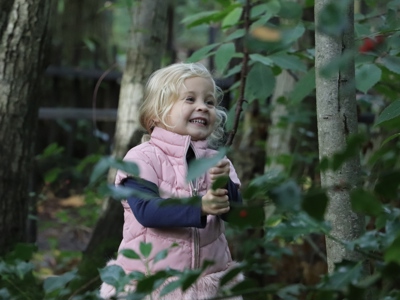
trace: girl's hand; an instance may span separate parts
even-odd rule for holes
[[[229,199],[227,195],[228,191],[225,189],[219,189],[213,190],[209,189],[206,194],[202,197],[202,214],[205,215],[209,214],[214,215],[218,215],[226,213],[230,210],[229,201]]]
[[[228,159],[221,159],[217,164],[217,165],[210,169],[209,172],[212,183],[213,182],[219,177],[225,176],[229,176],[230,172],[230,163]]]

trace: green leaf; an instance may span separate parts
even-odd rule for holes
[[[300,206],[301,195],[299,187],[292,179],[283,183],[279,186],[273,189],[270,196],[274,202],[277,208],[283,211],[288,211],[299,210]]]
[[[334,291],[330,291],[318,290],[313,294],[312,293],[313,298],[311,299],[316,300],[335,300],[337,299],[336,295]]]
[[[251,205],[247,206],[237,205],[231,204],[230,211],[226,215],[226,219],[230,225],[236,226],[240,228],[253,227],[257,227],[262,226],[265,219],[265,215],[264,210],[262,206]]]
[[[140,257],[134,250],[130,249],[122,249],[120,252],[121,254],[127,258],[132,259],[136,259],[140,260]]]
[[[236,7],[223,19],[222,24],[222,28],[224,29],[230,27],[234,25],[237,25],[241,17],[243,10],[243,8],[241,7]]]
[[[18,261],[18,262],[15,267],[15,271],[18,277],[22,280],[28,273],[32,271],[34,267],[32,263],[23,261]]]
[[[400,57],[390,56],[384,56],[381,61],[384,66],[391,71],[397,74],[400,74]]]
[[[366,139],[364,135],[360,134],[353,134],[348,136],[346,143],[346,147],[344,150],[334,154],[332,159],[330,163],[330,167],[335,171],[339,169],[345,162],[359,154],[360,149]]]
[[[392,103],[382,111],[382,112],[378,117],[376,122],[374,126],[376,126],[400,116],[400,100],[399,100]]]
[[[46,294],[48,294],[55,291],[60,289],[65,288],[66,284],[76,277],[76,271],[71,271],[58,276],[52,276],[48,277],[44,280],[43,287]]]
[[[12,298],[8,290],[6,289],[8,288],[1,288],[0,291],[0,299],[12,299]]]
[[[151,243],[147,243],[141,242],[139,247],[140,251],[143,256],[143,257],[148,258],[152,250],[152,245]]]
[[[372,194],[368,192],[361,189],[356,189],[352,191],[350,195],[351,199],[351,204],[353,211],[373,216],[377,216],[382,213],[383,210],[382,205],[376,197]]]
[[[191,270],[191,271],[185,274],[184,275],[182,278],[182,291],[184,291],[186,290],[194,284],[200,276],[202,271],[203,270]]]
[[[392,10],[396,10],[397,11],[400,4],[400,0],[391,0],[393,1],[389,1],[387,4],[387,7]]]
[[[350,284],[350,286],[348,287],[346,295],[349,297],[346,299],[365,299],[366,288],[363,288]]]
[[[240,38],[244,36],[245,34],[245,30],[243,29],[238,29],[236,30],[230,34],[225,38],[225,42],[226,42]]]
[[[273,65],[273,61],[268,57],[260,54],[250,54],[249,57],[251,60],[262,63],[263,64],[268,66],[272,66]]]
[[[333,289],[342,289],[349,285],[350,283],[357,282],[362,275],[362,262],[355,263],[347,261],[340,262],[342,263],[335,264],[335,269],[334,273],[330,274],[329,276],[325,277],[323,287]]]
[[[255,5],[251,8],[250,17],[252,19],[253,19],[267,12],[268,11],[268,7],[267,4],[257,4],[259,5]]]
[[[125,275],[125,273],[121,266],[115,265],[109,265],[111,266],[107,266],[104,268],[99,270],[101,280],[106,283],[111,285],[115,287],[118,287],[119,283]]]
[[[37,252],[37,246],[32,244],[20,243],[19,242],[11,252],[7,254],[7,260],[18,260],[27,261],[31,260],[34,253]]]
[[[316,191],[318,192],[309,192],[303,197],[302,204],[302,209],[308,214],[315,219],[319,221],[323,221],[326,208],[329,200],[325,192],[321,191]]]
[[[239,274],[242,272],[243,268],[239,267],[231,269],[228,272],[223,275],[219,282],[219,286],[221,287],[226,284],[233,279]]]
[[[324,5],[318,16],[318,30],[329,35],[338,36],[348,27],[347,7],[349,0],[338,0],[336,1],[331,1]]]
[[[166,271],[162,270],[152,275],[146,277],[138,282],[136,291],[140,293],[149,293],[155,290],[161,286],[169,276],[169,275]]]
[[[365,93],[367,93],[375,84],[379,82],[381,78],[382,72],[380,68],[374,64],[364,64],[357,68],[356,69],[356,88],[361,91]]]
[[[154,259],[154,263],[155,263],[166,258],[168,254],[168,249],[164,249],[164,250],[159,251],[156,255]]]
[[[187,58],[186,62],[190,63],[193,62],[197,62],[208,57],[209,56],[213,54],[213,52],[210,52],[220,43],[214,43],[201,48],[197,50],[188,58]]]
[[[209,23],[214,20],[217,16],[221,15],[220,11],[216,10],[211,10],[213,11],[205,11],[192,15],[189,16],[180,21],[184,24],[189,28],[200,25],[201,24]]]
[[[298,22],[295,27],[289,28],[285,28],[282,32],[282,42],[283,40],[286,45],[289,45],[301,38],[305,32],[305,28],[303,24],[304,23]]]
[[[382,276],[384,279],[388,279],[393,282],[394,279],[399,279],[400,269],[400,264],[399,264],[395,262],[389,262],[388,264],[384,265],[381,271]],[[398,300],[397,299],[391,299],[388,300]]]
[[[382,242],[386,237],[380,232],[378,232],[375,230],[371,231],[366,232],[356,240],[347,241],[346,244],[349,250],[353,251],[355,249],[362,249],[365,251],[379,251],[382,244]]]
[[[369,36],[371,32],[370,31],[370,27],[366,25],[361,23],[355,22],[354,27],[355,33],[357,37],[362,37]]]
[[[233,43],[229,42],[230,43],[223,44],[218,48],[215,54],[215,61],[217,69],[219,72],[223,73],[227,66],[230,61],[234,55],[235,53],[235,47]]]
[[[386,172],[381,175],[380,176],[377,183],[376,183],[374,191],[379,195],[380,195],[388,199],[393,199],[397,198],[397,191],[400,184],[400,171],[398,170],[392,170]]]
[[[137,165],[135,163],[127,161],[124,161],[120,159],[116,159],[110,156],[103,158],[99,160],[99,162],[95,165],[90,178],[90,183],[92,184],[95,182],[109,170],[109,168],[114,168],[123,171],[128,174],[135,176],[139,176],[139,169]]]
[[[83,42],[86,46],[89,51],[93,53],[96,51],[96,44],[93,39],[87,38],[83,38],[82,40]]]
[[[301,77],[299,81],[297,82],[296,83],[292,91],[290,92],[289,99],[293,104],[299,103],[305,98],[312,93],[315,89],[315,68],[311,68],[305,75]]]
[[[58,143],[53,143],[49,145],[44,149],[42,154],[38,155],[38,159],[42,159],[57,155],[63,153],[65,149],[57,144]]]
[[[322,67],[320,73],[322,77],[328,78],[336,75],[339,71],[344,70],[349,67],[348,66],[348,65],[354,63],[353,61],[354,57],[354,52],[350,51],[345,51],[340,55],[336,57],[332,58],[332,60],[328,62],[328,64]]]
[[[170,293],[178,288],[180,288],[182,284],[182,282],[181,280],[178,280],[170,282],[164,286],[160,293],[160,297],[162,297]]]
[[[250,102],[256,99],[262,101],[268,98],[272,93],[275,87],[275,77],[270,67],[264,65],[260,63],[255,63],[252,67],[248,74],[246,83],[245,92],[245,99]]]
[[[386,250],[384,254],[384,260],[387,262],[395,262],[399,264],[400,264],[400,254],[399,256],[400,250],[400,236],[398,236]]]
[[[302,15],[303,11],[302,7],[303,6],[298,3],[293,1],[282,1],[281,4],[281,9],[279,13],[280,17],[284,19],[300,19]]]
[[[268,57],[273,60],[274,64],[282,68],[283,69],[287,69],[291,70],[298,71],[306,72],[307,68],[305,63],[296,56],[283,53],[279,53],[281,54],[275,54]]]
[[[227,149],[225,148],[220,148],[218,152],[214,157],[208,158],[203,158],[194,160],[189,163],[188,172],[186,179],[187,182],[190,182],[199,177],[205,174],[209,169],[217,164],[221,159],[225,157]]]
[[[44,176],[44,181],[47,183],[51,183],[55,182],[58,178],[63,169],[57,167],[55,168],[53,168],[46,172]]]
[[[249,278],[245,278],[245,279],[234,286],[231,290],[232,293],[237,293],[239,294],[244,291],[249,290],[256,289],[257,285],[254,280]]]
[[[222,177],[218,177],[212,184],[212,189],[215,190],[219,188],[221,188],[225,187],[228,182],[229,178],[229,176],[220,176]]]
[[[232,76],[241,72],[241,68],[242,64],[241,63],[237,65],[236,65],[230,69],[224,74],[223,78],[228,78]],[[234,121],[232,120],[234,119],[230,119],[229,115],[227,123]],[[233,90],[235,88],[233,84],[230,88],[230,90]],[[231,109],[235,110],[235,108],[232,104]],[[239,85],[239,82],[236,83]]]
[[[400,136],[400,133],[396,133],[398,134],[395,134],[387,138],[382,142],[381,146],[385,145],[385,144],[394,139]]]
[[[255,20],[254,24],[258,26],[259,25],[264,25],[271,17],[275,15],[279,12],[281,8],[281,4],[280,1],[276,0],[271,0],[266,3],[256,5],[252,7],[250,14],[250,18]],[[260,15],[259,19],[254,19],[258,17]]]
[[[293,285],[288,285],[282,288],[277,292],[277,297],[278,295],[280,299],[291,300],[297,300],[300,298],[300,294],[304,292],[304,285],[302,284],[291,284]]]

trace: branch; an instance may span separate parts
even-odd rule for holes
[[[247,71],[247,66],[249,58],[249,54],[248,49],[245,43],[243,45],[243,56],[241,72],[240,90],[239,94],[239,98],[236,105],[235,116],[233,127],[228,136],[227,140],[225,144],[227,147],[231,146],[239,124],[240,115],[242,111],[242,106],[244,101],[246,101],[244,98],[245,89],[248,70]],[[250,0],[246,0],[246,3],[244,11],[244,22],[245,36],[248,34],[250,25],[250,17],[249,19],[250,11]]]

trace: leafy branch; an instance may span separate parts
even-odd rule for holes
[[[248,71],[249,52],[245,42],[243,45],[243,54],[240,84],[239,97],[236,105],[235,116],[233,127],[228,136],[225,146],[231,146],[239,124],[240,115],[242,111],[243,102],[247,101],[244,98],[246,82]],[[251,9],[250,0],[246,0],[246,4],[243,13],[244,24],[245,36],[249,33],[250,23],[250,11]]]

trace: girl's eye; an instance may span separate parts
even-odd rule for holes
[[[193,97],[188,97],[187,96],[186,101],[193,102],[195,101]]]
[[[215,101],[213,100],[208,100],[207,99],[206,104],[210,106],[215,106]]]

